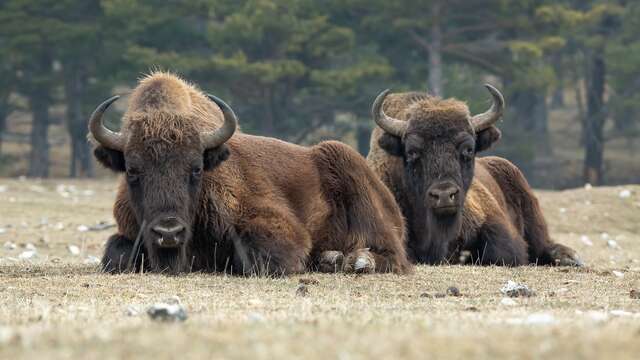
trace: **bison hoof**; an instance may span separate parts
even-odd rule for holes
[[[550,255],[554,262],[556,266],[567,266],[582,267],[585,265],[574,250],[566,246],[560,244],[556,244],[550,251]]]
[[[363,273],[371,273],[375,272],[375,260],[372,253],[370,252],[368,248],[360,249],[353,252],[348,255],[345,262],[344,272]]]
[[[342,269],[344,261],[344,256],[342,252],[338,251],[325,251],[320,254],[319,261],[319,271],[326,273],[334,273],[339,271]]]

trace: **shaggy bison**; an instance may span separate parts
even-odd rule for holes
[[[249,135],[236,131],[236,116],[229,106],[212,95],[205,95],[194,86],[171,74],[155,73],[141,80],[133,92],[119,132],[110,131],[102,123],[103,113],[118,97],[112,97],[97,107],[90,120],[91,138],[95,145],[95,157],[106,167],[123,174],[113,209],[119,231],[108,240],[102,262],[105,272],[125,271],[128,258],[134,259],[135,270],[143,267],[148,271],[176,273],[188,271],[226,271],[245,274],[284,274],[301,272],[310,267],[322,270],[341,270],[358,272],[387,271],[402,273],[410,270],[410,263],[406,255],[403,217],[390,192],[368,167],[365,160],[349,147],[337,142],[326,142],[308,148],[269,138]],[[139,237],[141,245],[139,257],[133,243]]]
[[[407,93],[388,95],[388,90],[381,93],[373,104],[372,115],[377,125],[372,135],[370,152],[367,157],[368,163],[393,192],[407,220],[408,236],[408,252],[415,262],[432,264],[447,262],[469,262],[482,264],[519,265],[530,263],[569,265],[580,265],[581,261],[571,248],[552,242],[539,204],[527,182],[518,168],[505,159],[497,157],[476,158],[477,153],[487,149],[500,138],[501,133],[494,125],[502,115],[505,101],[499,91],[490,85],[486,85],[493,98],[493,104],[487,112],[472,117],[465,103],[454,99],[441,99],[422,93]]]

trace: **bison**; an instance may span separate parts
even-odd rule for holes
[[[367,158],[368,163],[394,194],[407,220],[408,254],[416,262],[429,264],[470,262],[478,264],[517,265],[532,263],[540,264],[581,265],[581,261],[572,249],[552,241],[538,201],[523,175],[515,165],[500,157],[476,157],[477,153],[485,150],[501,138],[501,132],[494,126],[503,114],[504,100],[500,92],[490,85],[486,85],[494,100],[491,108],[484,113],[472,116],[465,102],[453,99],[444,99],[417,92],[394,94],[384,91],[374,101],[371,114],[377,125],[372,134],[370,151]]]
[[[120,133],[110,130],[102,123],[103,112],[119,97],[115,96],[98,105],[90,119],[90,138],[95,146],[94,155],[105,167],[122,174],[114,207],[117,232],[108,239],[102,261],[104,272],[118,272],[130,269],[172,273],[195,271],[211,272],[224,271],[239,274],[286,274],[302,272],[308,269],[403,273],[411,270],[411,264],[406,255],[404,221],[393,196],[367,165],[365,159],[349,147],[339,142],[324,142],[312,147],[299,146],[272,138],[248,135],[236,130],[237,117],[229,106],[213,95],[206,95],[195,86],[172,74],[157,72],[142,79],[132,93],[129,106],[123,116]],[[137,238],[141,239],[139,252],[134,246]],[[129,258],[134,261],[131,267],[127,267]]]

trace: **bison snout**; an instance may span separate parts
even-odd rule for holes
[[[151,231],[154,236],[156,236],[156,242],[158,246],[168,248],[180,246],[185,240],[186,232],[186,227],[176,218],[166,218],[157,222],[155,225],[151,226]]]
[[[457,212],[459,205],[460,188],[452,183],[441,183],[430,187],[428,191],[428,204],[437,214],[453,214]]]

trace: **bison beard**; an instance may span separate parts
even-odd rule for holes
[[[123,174],[113,208],[119,232],[108,240],[103,259],[104,271],[118,273],[134,251],[133,240],[141,231],[144,245],[135,263],[136,270],[173,273],[192,271],[227,271],[244,274],[273,275],[296,273],[312,268],[365,272],[371,271],[405,273],[412,269],[406,255],[404,221],[391,193],[375,176],[362,157],[349,147],[337,142],[325,142],[312,147],[304,147],[269,138],[247,135],[236,131],[237,118],[229,106],[215,96],[202,94],[197,88],[170,74],[156,73],[142,80],[131,96],[129,107],[123,116],[121,132],[114,132],[104,127],[101,120],[103,114],[116,97],[106,100],[94,111],[89,124],[96,158],[106,167]]]

